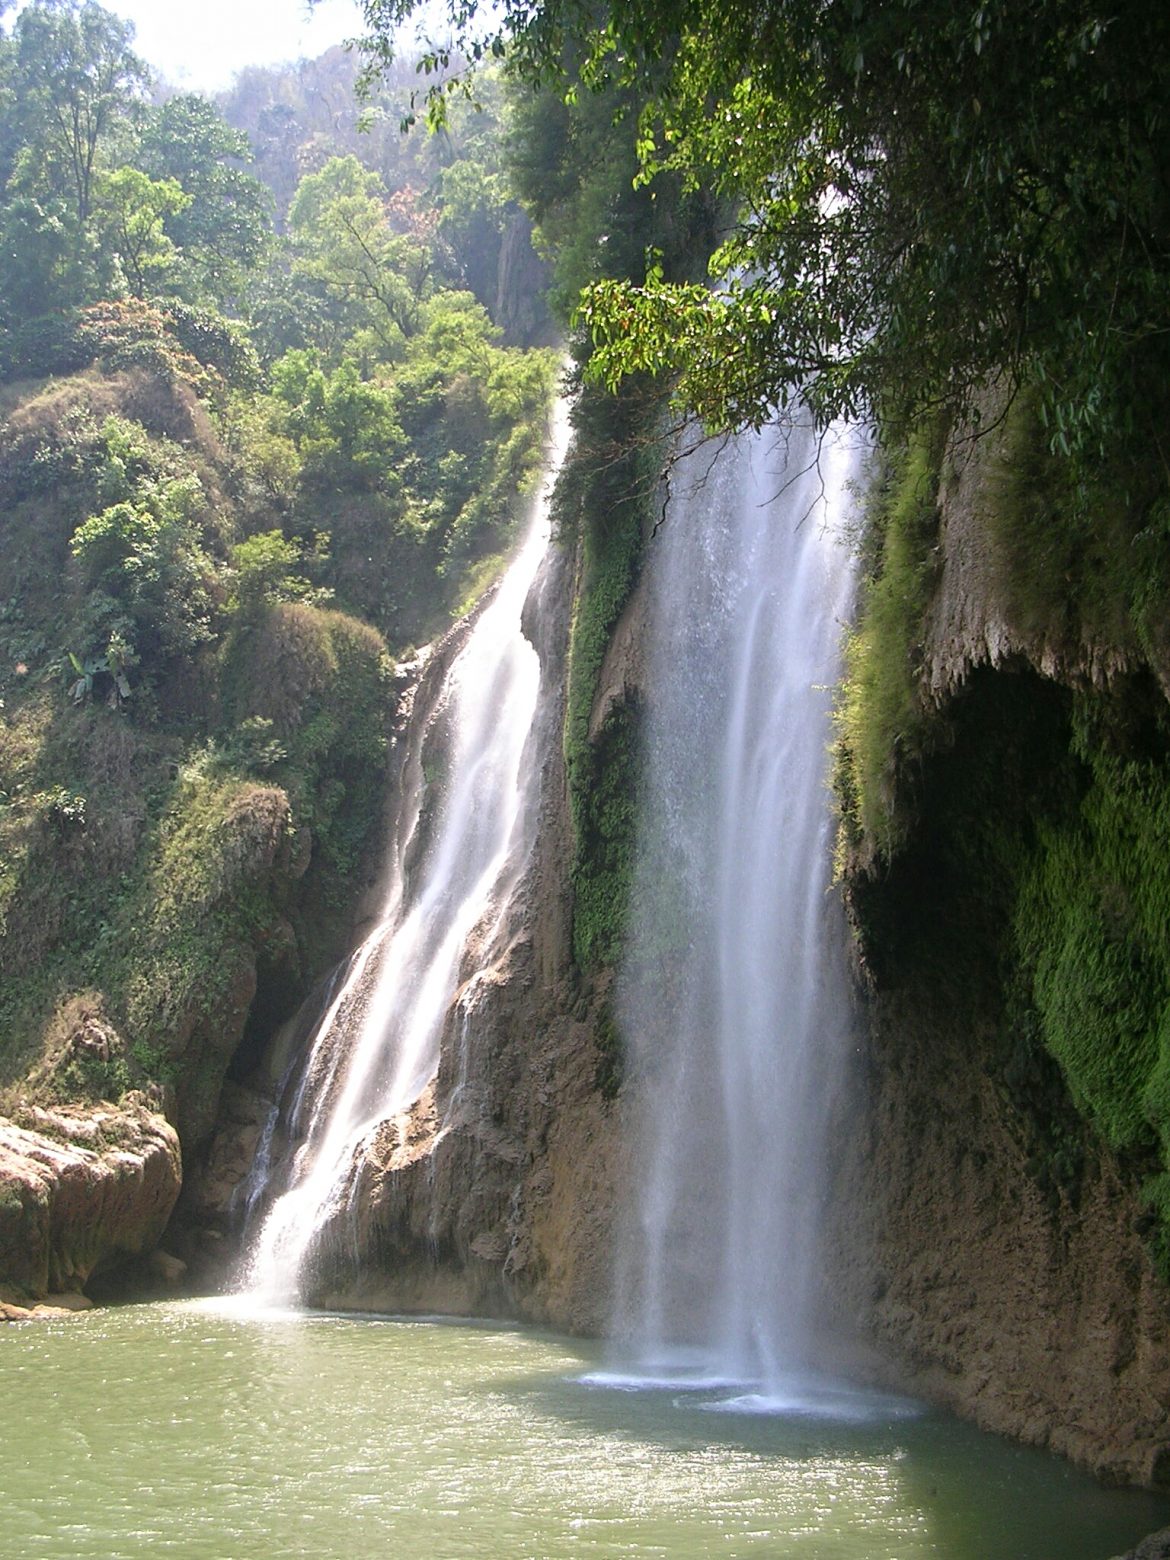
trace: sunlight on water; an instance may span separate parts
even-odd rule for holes
[[[833,1420],[840,1423],[873,1423],[915,1417],[926,1411],[924,1405],[914,1400],[860,1388],[852,1383],[812,1372],[790,1372],[774,1378],[767,1393],[742,1390],[744,1383],[700,1371],[687,1372],[674,1366],[641,1374],[610,1369],[585,1373],[579,1379],[582,1384],[622,1391],[670,1391],[694,1394],[695,1405],[707,1411]]]
[[[1103,1560],[1167,1518],[1165,1505],[1141,1495],[1104,1491],[1045,1455],[1016,1449],[929,1412],[907,1419],[896,1411],[853,1422],[745,1411],[693,1392],[617,1389],[598,1376],[589,1346],[508,1326],[341,1318],[285,1311],[252,1312],[237,1302],[144,1306],[91,1313],[76,1320],[8,1327],[0,1336],[0,1392],[7,1432],[0,1468],[0,1553],[10,1560],[168,1556],[246,1560],[256,1557],[435,1557],[788,1556],[822,1560],[1053,1560]]]

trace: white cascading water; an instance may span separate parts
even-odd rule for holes
[[[347,976],[312,1038],[290,1115],[289,1136],[297,1146],[283,1193],[274,1202],[251,1246],[245,1283],[248,1291],[267,1304],[297,1300],[302,1272],[318,1231],[335,1210],[346,1205],[363,1146],[380,1123],[410,1109],[438,1071],[441,1033],[458,986],[476,973],[464,968],[465,952],[474,932],[478,947],[491,949],[492,930],[520,874],[532,843],[532,764],[524,755],[537,712],[540,677],[538,656],[521,631],[521,611],[549,542],[551,487],[568,441],[567,408],[557,405],[549,473],[519,550],[446,674],[440,698],[453,731],[441,801],[427,828],[427,843],[407,874],[404,861],[414,846],[421,797],[416,797],[412,816],[398,825],[386,904],[378,924],[351,962]]]
[[[830,894],[831,802],[827,780],[832,692],[852,590],[852,568],[843,530],[860,464],[861,436],[796,428],[733,441],[713,461],[710,446],[690,456],[674,474],[670,504],[651,551],[649,697],[631,940],[617,996],[641,1154],[636,1202],[619,1254],[616,1328],[623,1370],[639,1378],[693,1385],[733,1384],[766,1406],[785,1407],[811,1357],[826,1123],[850,1031],[839,911]]]

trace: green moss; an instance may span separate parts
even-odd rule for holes
[[[1050,1202],[1075,1202],[1083,1166],[1095,1143],[1107,1145],[1137,1184],[1147,1182],[1153,1247],[1170,1262],[1170,932],[1170,715],[1153,680],[1137,676],[1107,692],[1087,691],[1075,695],[1033,674],[994,673],[984,668],[940,718],[922,766],[915,826],[882,873],[853,877],[847,888],[869,970],[881,989],[910,988],[917,1004],[946,1013],[982,1046],[981,1061],[1010,1105],[1031,1177]]]
[[[9,790],[7,807],[0,807],[0,850],[5,864],[0,889],[0,1083],[15,1081],[36,1061],[50,1033],[53,1016],[66,997],[95,985],[89,971],[106,965],[123,912],[140,882],[150,814],[167,788],[166,775],[174,748],[161,734],[137,732],[122,716],[101,708],[70,708],[62,698],[35,691],[10,722],[0,722],[0,771]]]
[[[1170,568],[1170,537],[1165,500],[1158,497],[1165,476],[1151,467],[1114,469],[1107,459],[1090,476],[1052,454],[1037,394],[1024,390],[1007,411],[996,454],[986,462],[986,475],[975,497],[978,522],[994,545],[996,591],[1009,619],[1023,635],[1062,647],[1107,645],[1114,653],[1150,649],[1158,612],[1165,607]]]
[[[598,1064],[594,1085],[605,1100],[614,1100],[619,1096],[625,1073],[625,1051],[622,1035],[611,1008],[606,1007],[594,1026],[594,1037],[598,1052]]]
[[[579,969],[590,970],[616,963],[621,953],[627,924],[632,877],[636,816],[639,718],[637,708],[624,703],[612,709],[596,739],[586,751],[592,779],[582,787],[578,816],[578,851],[573,870],[574,904],[573,939],[574,956]]]
[[[1170,772],[1162,755],[1126,755],[1098,748],[1086,754],[1091,781],[1074,823],[1060,832],[1044,830],[1033,867],[1022,886],[1014,929],[1021,965],[1028,974],[1044,1044],[1059,1063],[1075,1102],[1114,1150],[1147,1150],[1156,1138],[1170,1169]]]
[[[656,407],[631,390],[618,397],[586,387],[574,416],[577,436],[572,463],[559,483],[556,512],[560,530],[581,536],[582,569],[570,639],[564,743],[575,852],[571,875],[574,888],[574,955],[580,969],[591,970],[615,961],[621,949],[631,888],[637,784],[636,713],[627,707],[614,708],[591,742],[590,724],[600,671],[616,624],[635,586],[643,557],[645,524],[656,474],[655,443],[648,431],[658,416]]]
[[[1163,1009],[1157,1028],[1153,1062],[1146,1077],[1142,1098],[1142,1104],[1146,1118],[1154,1125],[1159,1134],[1164,1157],[1170,1160],[1170,1002]]]
[[[898,847],[907,826],[899,787],[909,767],[920,757],[927,739],[929,719],[921,697],[918,676],[926,612],[937,570],[938,492],[941,429],[917,432],[902,449],[889,456],[884,474],[872,492],[864,542],[866,575],[857,626],[846,645],[846,673],[837,707],[837,785],[848,844],[867,842],[886,858]]]
[[[233,778],[195,776],[183,780],[162,819],[141,885],[125,906],[124,919],[114,928],[116,947],[106,971],[106,984],[119,993],[131,1042],[161,1047],[170,1055],[181,1054],[194,1017],[221,1015],[239,970],[240,955],[274,914],[271,897],[291,827],[291,809],[283,790]]]
[[[584,793],[583,772],[588,768],[589,724],[600,671],[615,625],[635,586],[642,561],[648,490],[647,455],[631,435],[627,439],[631,397],[610,396],[594,387],[584,388],[574,419],[576,437],[572,461],[558,484],[555,514],[560,533],[581,536],[582,565],[570,641],[565,740],[571,799],[576,813]]]
[[[375,630],[344,614],[299,603],[277,603],[230,637],[224,652],[223,680],[225,712],[237,732],[247,727],[263,737],[252,756],[253,773],[276,780],[289,794],[296,826],[312,844],[309,867],[300,898],[310,898],[315,909],[312,924],[298,916],[298,930],[315,973],[329,956],[336,957],[356,884],[363,882],[378,854],[385,787],[389,724],[394,712],[393,668],[383,639]],[[248,757],[220,745],[213,759],[221,764]]]
[[[103,711],[69,712],[77,745],[55,733],[49,758],[59,764],[71,749],[86,791],[85,819],[65,837],[40,825],[22,859],[6,936],[0,939],[0,1083],[13,1083],[31,1070],[37,1091],[52,1099],[116,1097],[129,1086],[152,1080],[180,1083],[204,1065],[209,1042],[221,1077],[233,1031],[229,1012],[240,991],[241,970],[272,923],[288,890],[290,806],[284,790],[240,778],[187,771],[152,795],[145,782],[157,776],[150,747],[143,748],[120,717]],[[68,1046],[70,998],[81,991],[99,994],[112,1030],[128,1043],[102,1058]],[[118,760],[113,782],[99,771]]]
[[[55,1069],[52,1076],[52,1089],[55,1097],[63,1102],[79,1100],[116,1101],[132,1086],[131,1070],[124,1057],[117,1056],[104,1059],[83,1053],[72,1057],[64,1066]]]

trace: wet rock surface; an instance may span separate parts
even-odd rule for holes
[[[975,1019],[964,1028],[919,989],[877,1003],[856,1094],[838,1129],[838,1179],[830,1202],[829,1297],[841,1329],[870,1339],[888,1363],[882,1379],[948,1405],[983,1427],[1068,1456],[1106,1481],[1166,1488],[1170,1439],[1170,1307],[1141,1238],[1138,1201],[1105,1158],[1086,1167],[1077,1198],[1045,1196],[1031,1174],[1016,1120],[984,1065],[990,1039]]]

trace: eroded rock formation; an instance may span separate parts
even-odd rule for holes
[[[1170,1321],[1164,1285],[1155,1275],[1142,1235],[1141,1204],[1105,1154],[1087,1163],[1073,1195],[1040,1187],[1017,1113],[986,1064],[996,1045],[986,1020],[973,1013],[964,1023],[923,984],[877,1001],[853,1112],[840,1128],[837,1184],[832,1198],[829,1299],[844,1330],[871,1340],[886,1363],[879,1378],[948,1405],[983,1427],[1060,1452],[1109,1481],[1165,1486],[1170,1482]]]
[[[1012,478],[1001,428],[981,441],[960,440],[943,465],[936,558],[920,653],[923,747],[900,781],[906,838],[888,861],[854,861],[849,889],[868,990],[868,1020],[852,1097],[838,1125],[837,1180],[830,1203],[829,1295],[844,1329],[872,1340],[890,1364],[885,1376],[949,1404],[985,1427],[1058,1450],[1110,1480],[1170,1485],[1170,1300],[1152,1239],[1157,1224],[1145,1190],[1158,1167],[1151,1129],[1136,1127],[1123,1153],[1110,1150],[1099,1121],[1100,1101],[1051,1054],[1031,968],[1020,954],[1020,895],[1054,849],[1073,862],[1089,861],[1083,800],[1096,784],[1095,750],[1121,731],[1122,755],[1158,753],[1149,722],[1156,695],[1134,696],[1143,676],[1167,686],[1155,639],[1142,646],[1117,613],[1112,636],[1070,610],[1054,617],[1022,602],[1011,551],[1020,544],[997,512]],[[1141,931],[1132,913],[1128,870],[1116,855],[1098,873],[1096,910],[1086,920],[1138,966]],[[1081,1046],[1123,1052],[1138,1042],[1120,1002],[1087,1018]],[[1141,826],[1135,816],[1128,826],[1130,852]]]
[[[101,1268],[151,1251],[165,1229],[181,1185],[179,1138],[173,1127],[142,1098],[130,1096],[119,1106],[24,1108],[14,1120],[0,1120],[0,1268],[9,1300],[42,1300],[46,1295],[80,1290]]]

